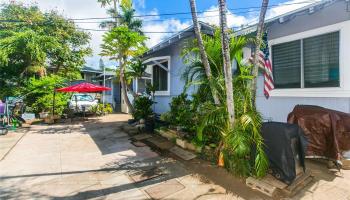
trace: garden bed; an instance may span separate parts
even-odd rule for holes
[[[172,141],[178,146],[184,149],[192,151],[198,153],[202,153],[204,149],[208,150],[209,149],[213,149],[209,146],[205,146],[203,147],[197,146],[183,138],[182,135],[184,135],[184,133],[171,129],[165,128],[166,127],[162,127],[158,129],[153,130],[157,133],[163,137],[168,139],[168,140]]]

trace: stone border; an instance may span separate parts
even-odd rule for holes
[[[179,135],[177,132],[177,131],[169,129],[167,130],[159,129],[155,129],[154,131],[159,134],[163,137],[164,137],[171,141],[175,140],[176,144],[177,145],[182,148],[188,150],[193,151],[197,153],[201,153],[202,149],[201,147],[198,147],[191,143],[179,137]]]

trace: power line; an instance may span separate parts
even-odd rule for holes
[[[166,13],[154,14],[136,15],[132,17],[135,17],[139,18],[144,17],[153,17],[164,16],[183,15],[188,15],[193,14],[190,12],[176,12],[172,13]],[[100,17],[80,18],[70,18],[67,20],[77,21],[90,20],[94,20],[109,19],[122,18],[119,16],[115,17]],[[256,7],[244,7],[232,9],[228,9],[229,11],[242,10],[244,9],[249,11],[238,12],[232,13],[235,14],[241,14],[246,13],[253,12],[255,11],[251,9],[259,9],[262,7],[258,6],[260,7],[254,6]],[[274,7],[285,6],[303,4],[310,3],[314,3],[319,2],[314,0],[312,1],[308,1],[298,2],[286,4],[276,4],[268,6],[270,9]],[[210,12],[216,12],[218,11],[216,8],[215,10],[199,11],[195,12],[198,14]]]
[[[77,24],[82,23],[80,24],[87,23],[85,24],[92,23],[101,23],[104,21],[85,21],[83,20],[104,19],[112,19],[116,17],[97,17],[93,18],[86,18],[72,19],[74,18],[67,19]],[[242,8],[230,9],[229,8],[230,11],[235,10],[250,9],[247,11],[237,12],[231,14],[245,14],[258,11],[253,9],[259,9],[262,7],[240,7]],[[139,17],[158,16],[164,16],[168,15],[169,16],[174,15],[191,14],[191,12],[182,12],[178,13],[167,13],[159,14],[141,15],[133,16],[135,17]],[[277,6],[285,6],[292,5],[309,3],[313,3],[318,2],[314,0],[312,1],[306,1],[293,3],[285,4],[270,5],[268,9],[270,9]],[[0,24],[1,22],[12,23],[25,23],[28,21],[18,20],[0,20]],[[109,30],[101,29],[87,29],[76,27],[79,29],[89,31],[100,31],[104,32]],[[198,18],[206,18],[217,17],[220,15],[211,15],[207,16],[198,16]],[[157,19],[155,20],[143,20],[144,22],[157,21],[161,21],[170,20],[168,19]],[[147,33],[177,33],[177,31],[160,32],[154,31],[156,32],[144,32]],[[210,10],[208,11],[200,11],[196,13],[214,12],[217,12],[217,10]],[[189,17],[190,18],[174,18],[179,20],[184,19],[193,19]],[[49,22],[51,21],[45,21],[41,23],[44,25]],[[34,22],[30,25],[34,25],[34,24],[38,25],[40,23],[36,23]],[[236,27],[231,27],[234,28],[238,28],[242,26],[238,26]],[[251,22],[256,21],[255,19]],[[250,22],[245,25],[252,23]]]

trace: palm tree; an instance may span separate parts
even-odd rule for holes
[[[119,0],[97,0],[97,1],[102,4],[101,5],[102,7],[106,7],[106,6],[111,4],[113,1],[113,9],[109,9],[107,12],[114,18],[114,22],[106,21],[107,22],[102,22],[100,26],[102,27],[106,27],[107,24],[115,24],[111,27],[115,27],[118,26],[118,10]]]
[[[211,70],[209,63],[208,57],[203,44],[203,39],[202,39],[200,27],[197,17],[196,5],[195,0],[190,0],[190,4],[192,16],[194,30],[200,52],[201,58],[201,60],[204,66],[205,72],[206,75],[209,81],[212,81],[212,77]],[[216,105],[221,104],[217,95],[217,91],[213,87],[209,86],[211,90],[211,92],[213,96],[214,101]]]
[[[253,70],[252,74],[254,77],[254,78],[251,85],[253,102],[256,108],[256,99],[257,81],[259,65],[258,54],[259,56],[260,47],[262,42],[261,39],[263,34],[264,24],[265,17],[269,1],[270,0],[263,0],[262,3],[257,29],[256,42],[256,46],[253,59]]]
[[[252,103],[251,92],[249,85],[252,79],[251,72],[252,66],[243,62],[243,48],[253,40],[242,37],[231,37],[229,43],[230,57],[235,59],[238,65],[238,69],[233,81],[234,89],[235,114],[236,120],[234,130],[228,123],[228,114],[226,105],[213,105],[208,85],[211,84],[218,91],[221,102],[225,102],[225,86],[223,66],[223,61],[220,30],[216,30],[213,36],[203,36],[203,43],[208,56],[214,82],[209,82],[205,74],[204,66],[198,58],[199,51],[194,44],[192,47],[187,47],[185,56],[187,65],[183,78],[186,80],[186,86],[194,85],[199,86],[194,95],[197,102],[198,121],[196,133],[197,131],[197,140],[205,144],[206,138],[216,136],[219,144],[216,150],[217,155],[221,152],[225,152],[225,158],[230,158],[225,161],[225,166],[231,171],[240,176],[247,176],[253,174],[259,177],[263,177],[269,164],[263,150],[263,141],[260,134],[261,116],[256,110]],[[251,146],[256,146],[257,152],[256,157],[251,157]]]
[[[233,94],[232,73],[232,68],[230,56],[229,51],[229,45],[228,30],[227,25],[226,10],[227,12],[226,4],[226,0],[218,0],[219,6],[220,23],[221,35],[222,48],[223,60],[223,65],[225,78],[226,98],[226,102],[228,114],[229,121],[231,126],[233,127],[235,119],[234,103]]]
[[[107,10],[109,14],[114,17],[115,21],[110,21],[102,22],[99,26],[105,27],[109,25],[111,28],[119,26],[125,26],[129,31],[137,33],[140,35],[144,35],[141,30],[142,25],[142,21],[134,18],[135,11],[132,7],[132,0],[121,0],[121,7],[122,11],[120,15],[118,13],[117,6],[116,6],[119,2],[119,0],[98,0],[104,6],[111,3],[113,1],[114,5],[114,9]],[[129,109],[129,110],[133,111],[133,107],[127,95],[128,90],[134,97],[137,94],[128,86],[127,81],[126,68],[129,63],[128,59],[130,58],[125,54],[115,60],[119,63],[119,80],[121,85],[123,97]],[[143,41],[142,40],[144,46],[144,39]]]
[[[124,75],[126,82],[126,86],[128,90],[133,96],[135,98],[138,96],[129,86],[134,79],[141,79],[144,74],[147,67],[148,66],[144,65],[140,59],[135,59],[137,60],[133,60],[126,66],[125,70]],[[120,76],[120,70],[117,70],[117,76]]]

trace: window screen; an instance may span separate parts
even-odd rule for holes
[[[153,68],[153,84],[155,87],[157,92],[158,91],[167,91],[168,89],[168,71],[167,71],[160,66],[158,65],[154,65]],[[165,68],[168,68],[168,61],[161,63]]]
[[[300,74],[301,66],[301,44],[300,40],[296,40],[298,41],[294,41],[286,43],[275,45],[272,46],[272,55],[273,71],[275,88],[301,88],[301,72]]]
[[[303,40],[304,71],[304,83],[306,88],[313,87],[339,87],[339,32],[334,32],[332,33],[326,34],[309,38]]]

